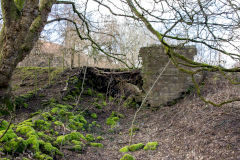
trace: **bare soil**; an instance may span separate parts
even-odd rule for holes
[[[139,113],[134,125],[140,129],[136,131],[133,137],[133,143],[145,143],[155,141],[159,143],[157,150],[151,151],[140,150],[135,152],[129,152],[138,160],[224,160],[240,160],[240,102],[235,102],[224,105],[220,107],[215,107],[205,103],[193,92],[175,105],[158,108],[150,108],[144,107]],[[93,111],[99,115],[97,121],[101,126],[101,128],[92,132],[93,135],[100,135],[105,139],[102,141],[104,148],[87,147],[82,154],[62,149],[64,153],[64,157],[58,157],[55,159],[64,160],[119,160],[124,154],[119,152],[119,149],[127,145],[129,141],[129,130],[136,108],[125,108],[122,103],[114,104],[109,102],[107,106],[100,110],[92,107],[94,97],[84,96],[80,102],[81,109],[86,109]],[[40,89],[36,95],[28,101],[28,108],[22,108],[18,109],[17,113],[16,121],[20,121],[27,118],[29,114],[41,109],[46,109],[41,104],[51,98],[55,98],[61,101],[62,91],[66,84],[68,77],[77,73],[80,69],[76,69],[66,71],[56,78],[53,84],[45,86],[48,82],[48,75],[46,71],[38,77]],[[239,86],[232,85],[222,78],[218,78],[215,74],[208,77],[202,89],[202,93],[204,97],[219,102],[231,98],[240,97]],[[124,114],[125,118],[121,119],[118,125],[111,131],[109,126],[105,124],[106,118],[110,115],[112,111],[117,111]],[[34,79],[24,80],[24,85],[19,87],[14,91],[15,95],[19,95],[34,90]],[[16,72],[13,78],[13,84],[18,84],[20,80],[21,72]]]

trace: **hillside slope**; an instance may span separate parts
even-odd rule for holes
[[[106,97],[104,93],[100,93],[95,91],[90,88],[86,88],[82,95],[77,108],[76,107],[76,95],[72,94],[66,98],[64,102],[61,98],[61,92],[66,85],[66,81],[75,75],[79,69],[76,69],[71,71],[65,72],[59,76],[55,83],[39,91],[37,95],[31,96],[26,101],[29,107],[17,109],[18,114],[15,121],[15,124],[26,119],[30,118],[30,114],[39,110],[40,118],[44,119],[43,113],[49,113],[64,124],[58,127],[51,125],[59,134],[55,135],[46,130],[32,127],[38,132],[43,132],[53,139],[48,141],[59,150],[64,155],[53,154],[49,153],[40,147],[40,152],[50,155],[53,159],[64,160],[62,159],[81,160],[118,160],[125,154],[118,151],[129,143],[129,130],[136,108],[128,106],[130,103],[124,103],[122,99],[118,99],[111,97]],[[133,138],[133,144],[141,143],[145,144],[149,142],[158,142],[158,146],[156,150],[146,151],[142,149],[132,152],[127,152],[138,160],[187,160],[193,159],[199,160],[203,159],[230,160],[235,160],[240,159],[240,102],[236,102],[225,105],[221,107],[214,107],[203,102],[199,98],[195,93],[192,93],[176,104],[156,109],[144,107],[139,113],[135,122],[135,128]],[[204,97],[217,101],[240,96],[239,86],[231,85],[221,78],[214,74],[209,76],[206,80],[202,92]],[[61,136],[69,134],[75,131],[82,133],[86,139],[88,133],[96,137],[101,136],[104,140],[96,139],[92,141],[103,145],[103,147],[94,147],[88,139],[80,140],[83,144],[80,152],[76,149],[71,149],[71,143],[61,144],[53,143]],[[20,159],[24,157],[31,159],[41,159],[36,157],[36,152],[29,145],[25,152],[21,153],[8,154],[1,152],[2,157]],[[85,128],[79,128],[69,127],[71,123],[68,120],[72,118],[67,116],[67,114],[74,116],[82,114],[86,120]],[[62,116],[68,119],[61,118],[58,113],[51,110],[59,104],[72,106]],[[107,125],[106,120],[112,117],[119,117],[115,124]],[[46,121],[56,122],[57,121],[46,119]],[[94,112],[98,117],[93,116]],[[17,136],[22,136],[18,132]],[[31,87],[26,90],[31,90]],[[23,136],[24,140],[27,137]]]

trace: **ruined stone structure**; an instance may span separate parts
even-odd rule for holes
[[[170,63],[149,95],[147,99],[147,103],[155,107],[163,105],[173,101],[179,98],[183,92],[186,92],[188,88],[192,85],[191,77],[187,74],[180,71],[171,63]],[[165,53],[163,46],[157,45],[159,46],[144,47],[140,49],[140,57],[142,57],[142,67],[143,89],[146,94],[149,89],[153,84],[159,74],[169,61],[168,57]],[[197,53],[197,49],[193,46],[189,46],[182,49],[177,49],[177,53],[179,53],[185,56],[191,60]]]

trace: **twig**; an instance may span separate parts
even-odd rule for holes
[[[131,129],[129,144],[130,145],[132,144],[133,130],[133,126],[136,119],[138,113],[141,109],[142,108],[144,103],[145,103],[148,96],[154,87],[155,85],[162,75],[164,71],[165,71],[169,64],[171,60],[169,59],[168,63],[167,63],[158,76],[151,87],[148,91],[142,102],[140,106],[137,110],[134,115],[133,122],[132,120],[130,131]]]
[[[77,99],[76,106],[77,107],[79,105],[80,99],[84,89],[84,84],[86,76],[87,66],[85,66],[84,75],[81,88],[81,91]]]

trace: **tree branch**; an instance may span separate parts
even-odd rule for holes
[[[3,19],[6,26],[8,26],[12,23],[11,22],[15,20],[17,12],[17,8],[14,2],[14,0],[3,0],[1,1],[2,15]]]
[[[54,19],[47,22],[48,23],[50,23],[58,21],[68,21],[72,23],[73,24],[74,24],[78,37],[82,40],[88,40],[92,43],[92,47],[100,51],[107,56],[117,60],[125,65],[126,67],[131,68],[128,64],[121,59],[114,56],[110,54],[103,50],[99,44],[93,40],[91,36],[90,36],[88,31],[87,37],[83,37],[80,32],[79,30],[76,22],[70,19],[66,18],[56,18],[58,19]]]

